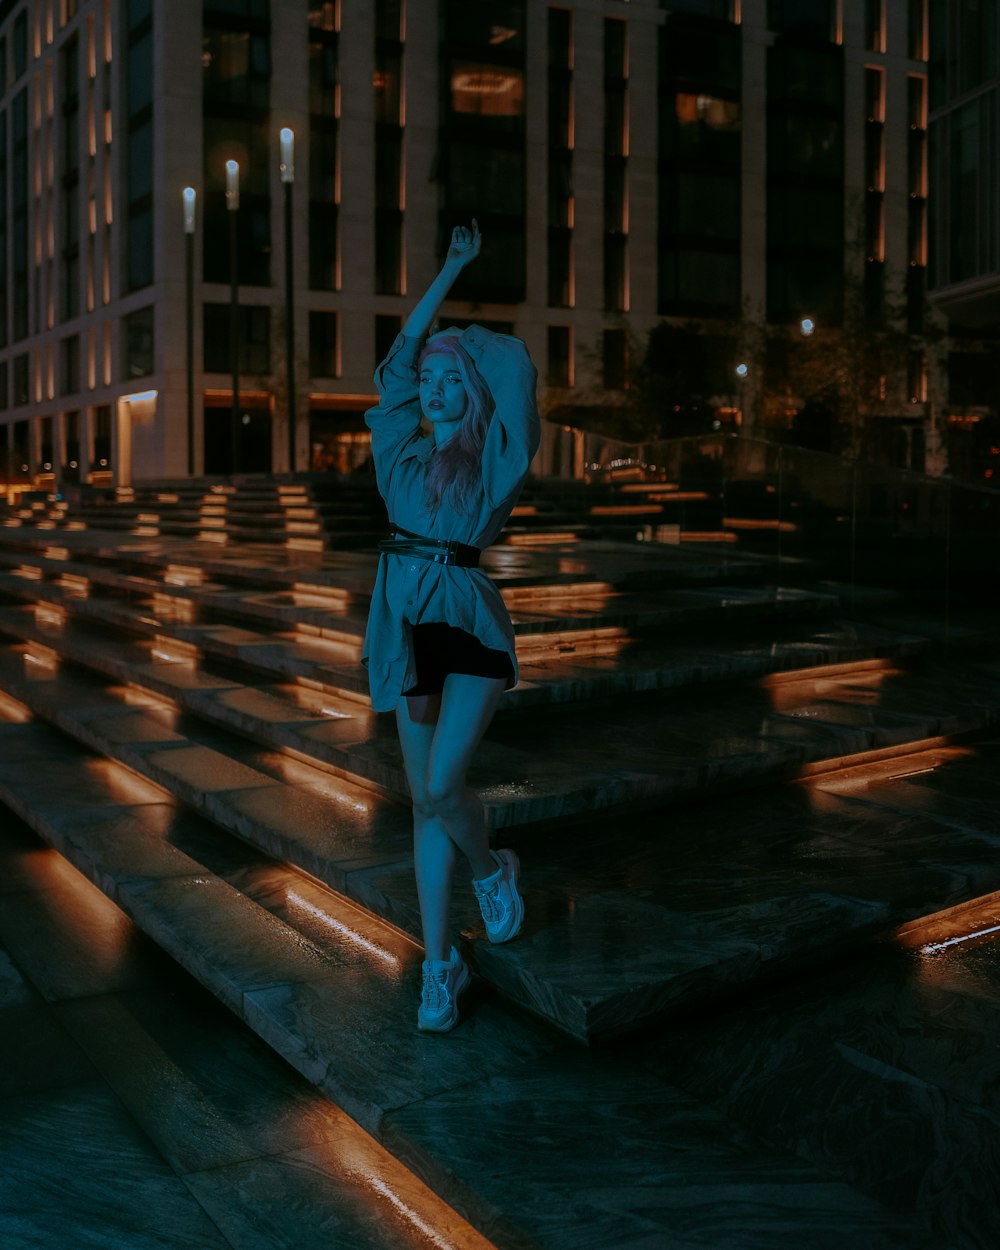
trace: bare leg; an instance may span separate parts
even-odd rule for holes
[[[465,854],[475,878],[490,876],[497,867],[489,852],[489,843],[482,804],[478,796],[466,786],[466,775],[473,756],[494,714],[505,685],[505,680],[452,673],[446,678],[427,771],[427,788],[428,798],[454,844]]]
[[[454,845],[427,798],[426,777],[440,703],[440,696],[402,698],[395,715],[413,804],[415,871],[426,959],[448,959],[451,944],[448,931],[448,906],[455,855]]]
[[[490,854],[482,806],[477,796],[466,788],[465,779],[470,761],[494,713],[505,684],[504,680],[449,674],[442,696],[402,699],[397,709],[397,722],[414,808],[414,858],[426,959],[448,959],[450,948],[448,917],[456,846],[463,851],[476,878],[488,877],[497,867]]]

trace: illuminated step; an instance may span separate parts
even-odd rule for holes
[[[233,862],[239,880],[203,864],[212,831],[159,802],[155,789],[114,772],[91,769],[54,735],[17,721],[16,711],[0,729],[0,788],[43,836],[265,1042],[397,1156],[303,1101],[317,1143],[292,1153],[293,1170],[272,1171],[280,1157],[243,1163],[247,1142],[240,1137],[239,1175],[281,1175],[278,1204],[265,1186],[255,1230],[298,1234],[308,1244],[318,1185],[324,1224],[357,1250],[397,1250],[424,1245],[459,1250],[554,1250],[588,1240],[596,1211],[583,1195],[600,1193],[601,1245],[627,1245],[634,1239],[636,1186],[656,1187],[656,1213],[643,1215],[643,1231],[671,1245],[690,1230],[692,1192],[726,1192],[725,1220],[743,1226],[766,1209],[769,1235],[793,1246],[801,1234],[803,1202],[822,1203],[823,1231],[849,1244],[888,1243],[911,1227],[900,1215],[815,1172],[793,1153],[773,1157],[739,1127],[629,1057],[557,1045],[551,1033],[474,990],[462,1000],[467,1018],[446,1040],[418,1036],[413,1029],[417,951],[389,928],[378,926],[315,885],[224,840],[213,849],[221,863]],[[113,1086],[140,1121],[149,1113],[148,1089],[164,1087],[148,1069],[151,1058],[162,1073],[163,1047],[149,1044],[139,1024],[158,1015],[133,1015],[113,996],[70,1002],[73,1025],[94,1017],[114,1028],[114,1043],[96,1057],[99,1068],[130,1045],[129,1063],[114,1070]],[[108,958],[118,926],[70,869],[62,870],[59,892],[70,904],[48,920],[67,948],[90,954],[94,928],[102,935],[101,959]],[[186,1110],[156,1130],[177,1135],[213,1108],[184,1077],[185,1056],[169,1049],[171,1087],[159,1101],[170,1108],[178,1091]],[[87,771],[76,813],[59,806],[58,787],[31,785],[31,778],[61,768]],[[545,1169],[525,1146],[524,1126],[538,1121],[556,1148]],[[613,1158],[593,1150],[594,1133],[613,1107],[617,1132]],[[490,1238],[486,1241],[441,1204],[459,1209]],[[352,1198],[342,1215],[337,1206],[343,1186]],[[3,765],[12,755],[22,766],[13,776]],[[483,1143],[482,1123],[494,1124],[492,1139]],[[160,1149],[171,1159],[170,1140],[159,1139]]]

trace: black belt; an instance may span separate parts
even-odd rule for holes
[[[414,557],[448,565],[454,565],[460,567],[478,567],[481,553],[479,548],[451,540],[427,538],[410,532],[391,523],[390,530],[393,535],[403,535],[402,539],[392,538],[379,541],[378,548],[380,552]]]

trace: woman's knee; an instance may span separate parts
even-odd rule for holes
[[[414,817],[419,820],[426,821],[434,819],[437,815],[437,810],[425,788],[414,790],[411,786],[411,801]]]
[[[447,816],[463,808],[466,802],[466,791],[464,780],[445,774],[440,775],[430,774],[426,782],[426,797],[428,802],[439,816]]]

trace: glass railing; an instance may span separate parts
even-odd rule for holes
[[[668,502],[673,491],[679,495],[677,507],[663,509],[663,524],[637,525],[635,537],[653,541],[719,541],[721,551],[754,552],[782,559],[791,578],[800,567],[804,576],[835,578],[860,595],[863,587],[885,587],[901,591],[947,623],[953,607],[992,603],[1000,583],[1000,492],[955,481],[732,434],[709,435],[631,445],[592,434],[562,430],[557,437],[565,443],[560,455],[564,467],[572,460],[575,474],[561,468],[557,474],[615,487],[615,497],[638,499],[655,492]]]

